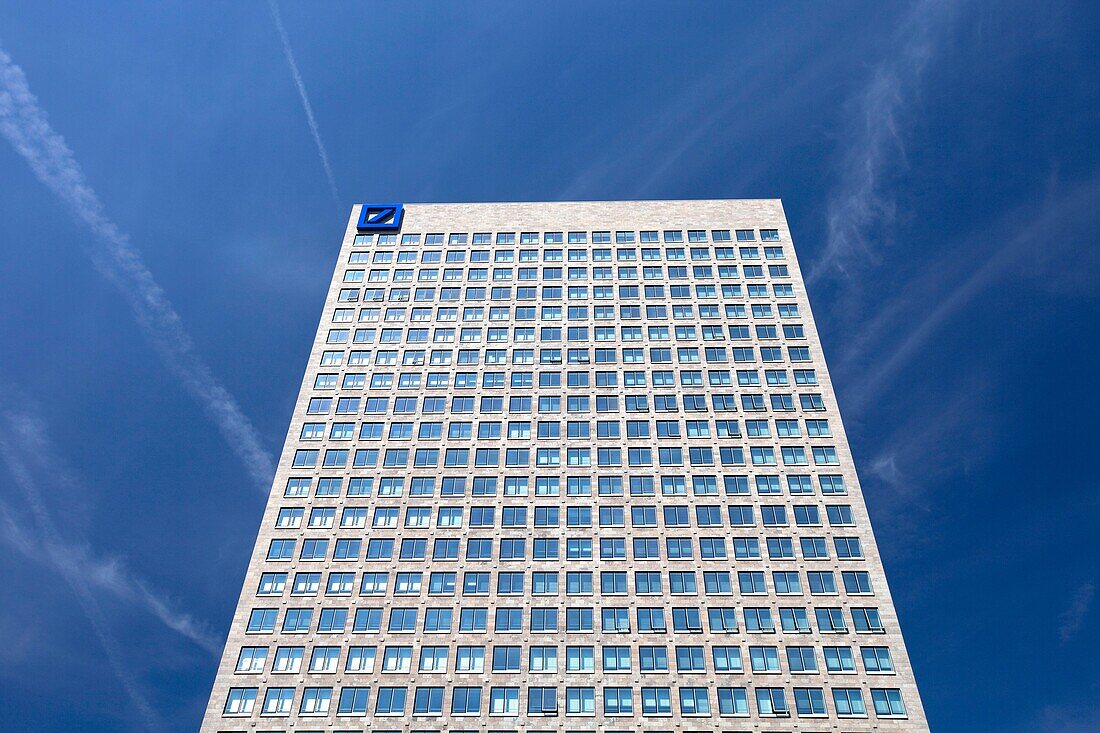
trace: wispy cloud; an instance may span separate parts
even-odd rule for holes
[[[29,536],[19,528],[6,505],[0,503],[0,531],[7,542],[27,555],[35,556],[50,564],[61,576],[73,592],[84,614],[101,644],[109,665],[134,705],[147,730],[160,729],[158,717],[141,689],[129,666],[124,661],[120,646],[109,626],[92,588],[92,581],[76,557],[65,552],[65,544],[61,539],[34,480],[32,473],[21,457],[40,445],[39,436],[32,422],[24,417],[5,412],[0,439],[0,452],[16,485],[20,489],[33,517],[34,524],[42,540],[36,548]],[[37,549],[45,550],[46,556],[34,555]]]
[[[941,38],[942,22],[952,7],[946,0],[918,0],[896,35],[898,52],[874,67],[867,83],[850,103],[852,125],[841,133],[845,144],[839,157],[838,181],[827,202],[827,242],[824,252],[809,269],[807,279],[810,283],[827,274],[847,274],[854,262],[878,260],[876,248],[883,229],[893,222],[897,208],[895,197],[886,182],[894,173],[894,169],[904,169],[907,163],[902,120],[907,104],[917,95],[925,67],[934,55]]]
[[[912,367],[926,357],[953,324],[965,322],[969,309],[980,307],[983,297],[1028,286],[1050,288],[1064,298],[1083,273],[1097,273],[1096,252],[1080,243],[1095,241],[1100,230],[1100,212],[1094,204],[1100,195],[1100,175],[1063,187],[1053,185],[1042,203],[1023,203],[998,220],[949,242],[941,259],[927,262],[924,274],[876,306],[872,316],[852,330],[861,338],[848,340],[833,372],[837,382],[848,385],[840,396],[851,428],[859,429],[860,419]],[[925,546],[939,536],[936,487],[960,480],[992,450],[998,438],[987,420],[982,419],[983,405],[998,394],[994,378],[976,366],[952,376],[953,390],[944,391],[942,382],[926,390],[913,385],[899,394],[906,407],[892,418],[893,427],[866,437],[873,451],[862,474],[864,489],[893,542],[892,554],[917,557]],[[1060,266],[1042,267],[1047,260]],[[1065,620],[1076,618],[1068,611]]]
[[[273,459],[263,446],[258,434],[233,397],[196,352],[193,341],[168,297],[143,262],[140,253],[130,240],[106,214],[102,203],[90,185],[63,137],[52,128],[44,111],[30,90],[24,71],[0,48],[0,131],[27,162],[37,178],[60,198],[75,217],[90,228],[98,244],[89,243],[86,249],[96,268],[121,291],[147,337],[167,366],[215,423],[229,446],[240,458],[256,483],[266,493],[274,471]]]
[[[1069,606],[1061,615],[1059,621],[1059,635],[1062,642],[1067,642],[1074,637],[1083,626],[1095,596],[1095,584],[1091,581],[1083,584],[1076,590]]]
[[[815,57],[789,71],[777,71],[775,52],[764,43],[736,48],[735,52],[715,58],[710,71],[691,80],[660,104],[653,104],[653,93],[645,94],[644,113],[633,118],[615,118],[613,126],[596,133],[590,132],[578,146],[592,152],[555,197],[561,201],[608,195],[608,189],[617,190],[619,196],[642,198],[662,195],[681,180],[697,179],[699,167],[713,164],[716,147],[722,155],[736,156],[737,163],[724,175],[723,186],[730,191],[743,191],[776,161],[777,150],[770,156],[743,155],[743,141],[760,138],[775,121],[804,100],[808,92],[823,87],[834,70],[831,55],[849,46],[838,44],[821,49],[814,43]],[[780,25],[789,29],[781,17],[768,16],[753,31],[767,36],[766,30]],[[753,114],[743,113],[751,107]]]
[[[0,538],[31,561],[45,563],[65,577],[79,576],[85,580],[90,588],[102,590],[119,599],[140,607],[154,616],[168,628],[189,639],[197,645],[213,654],[221,653],[222,643],[206,626],[190,615],[176,610],[170,601],[132,573],[121,559],[116,557],[104,559],[95,557],[88,545],[67,543],[56,537],[33,535],[27,531],[9,505],[0,500]],[[11,464],[5,455],[5,462],[11,471]]]
[[[855,341],[839,362],[844,367],[859,363],[861,353],[877,338],[880,345],[875,349],[884,356],[860,371],[860,378],[846,401],[858,413],[910,361],[949,320],[978,296],[1016,271],[1026,275],[1018,266],[1027,258],[1033,267],[1070,249],[1079,249],[1080,233],[1100,231],[1100,215],[1094,205],[1100,191],[1100,177],[1094,177],[1062,191],[1052,191],[1041,206],[1022,206],[983,233],[962,239],[954,245],[942,266],[929,267],[927,277],[914,283],[880,308],[877,315],[861,328],[868,338]],[[964,278],[944,287],[944,274],[957,269],[958,252],[966,252],[976,266],[966,271]],[[1095,269],[1095,264],[1086,260],[1095,253],[1083,252],[1081,269]],[[983,261],[978,256],[988,253]]]
[[[6,465],[30,512],[32,523],[19,522],[11,503],[0,497],[0,538],[29,559],[46,564],[67,579],[78,578],[86,590],[100,590],[151,614],[168,627],[211,653],[218,654],[223,644],[207,627],[189,614],[178,611],[170,600],[128,569],[122,558],[98,558],[85,543],[69,540],[57,526],[44,498],[40,483],[48,483],[55,495],[62,487],[75,487],[80,490],[79,483],[49,440],[43,422],[36,416],[37,406],[6,388],[0,394],[0,457]]]
[[[943,473],[958,470],[956,445],[968,446],[967,458],[972,458],[978,449],[973,447],[973,442],[959,432],[973,429],[966,420],[983,396],[981,386],[971,386],[958,392],[949,400],[936,400],[911,411],[890,430],[877,436],[877,450],[865,464],[865,469],[861,474],[864,491],[873,497],[876,527],[888,530],[894,556],[919,557],[935,534],[938,515],[934,511],[936,499],[928,494],[929,485],[942,478]],[[937,455],[938,460],[929,465],[928,455]]]
[[[1020,721],[1019,727],[1012,730],[1022,733],[1094,733],[1100,729],[1100,709],[1094,704],[1083,703],[1062,705],[1052,704],[1043,706],[1037,717]]]
[[[283,51],[291,71],[307,120],[311,133],[319,154],[321,163],[332,193],[333,198],[339,203],[339,197],[336,182],[312,107],[303,81],[294,57],[286,30],[276,0],[269,0],[269,5],[280,39]]]
[[[897,487],[904,487],[905,477],[898,465],[898,453],[893,448],[875,457],[870,461],[869,468],[870,472],[892,486]]]

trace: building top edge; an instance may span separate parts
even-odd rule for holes
[[[474,206],[479,205],[496,206],[557,205],[616,204],[667,204],[682,203],[686,204],[709,203],[771,202],[782,202],[780,197],[763,197],[759,198],[739,198],[717,199],[706,198],[694,199],[601,199],[548,201],[528,200],[506,201],[467,201],[451,202],[429,201],[404,201],[404,206]],[[352,206],[360,206],[367,202],[357,202]]]

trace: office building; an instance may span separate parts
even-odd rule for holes
[[[355,207],[346,231],[277,473],[204,721],[204,731],[577,732],[912,732],[928,730],[781,203],[777,199],[620,202],[425,204]]]

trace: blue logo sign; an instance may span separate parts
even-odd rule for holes
[[[403,204],[363,204],[357,227],[358,232],[398,231],[401,225],[403,216]]]

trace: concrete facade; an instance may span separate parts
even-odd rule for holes
[[[876,545],[783,209],[778,199],[628,202],[409,204],[394,240],[357,234],[358,205],[352,211],[202,731],[928,731],[924,714]]]

